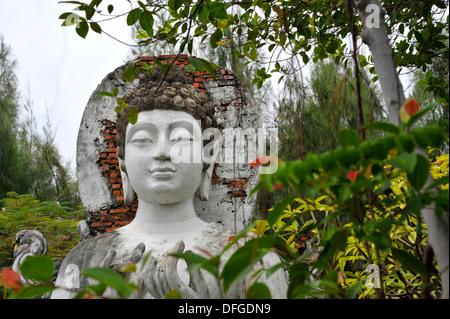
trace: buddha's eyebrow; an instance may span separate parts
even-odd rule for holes
[[[175,128],[182,127],[187,129],[192,132],[194,128],[194,124],[193,121],[189,120],[177,120],[173,122],[171,122],[168,126],[168,130],[170,131],[174,129]]]

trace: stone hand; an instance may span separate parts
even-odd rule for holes
[[[110,268],[119,272],[125,266],[131,264],[137,264],[141,259],[144,253],[145,249],[145,244],[141,242],[127,255],[125,255],[122,259],[115,263],[110,266]]]
[[[184,242],[180,240],[176,244],[173,249],[169,252],[159,265],[157,265],[157,261],[154,257],[150,256],[148,261],[147,272],[145,276],[145,282],[148,290],[153,297],[157,299],[163,297],[171,291],[175,289],[186,299],[211,298],[219,298],[219,290],[213,285],[209,287],[202,273],[198,271],[193,274],[190,274],[190,281],[188,286],[180,278],[177,270],[178,258],[171,256],[171,254],[184,252]]]

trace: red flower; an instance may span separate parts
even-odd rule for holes
[[[270,164],[270,158],[266,156],[261,156],[257,158],[252,162],[250,163],[250,167],[260,166],[261,165],[266,165]]]
[[[413,98],[412,97],[408,99],[407,99],[400,109],[399,111],[399,115],[401,119],[404,123],[408,122],[410,118],[419,112],[420,106],[418,102]]]
[[[276,184],[276,186],[275,184],[273,188],[276,189],[282,189],[283,187],[283,185],[281,184]]]
[[[347,177],[353,182],[355,182],[356,179],[359,173],[358,171],[355,171],[347,173]]]
[[[11,269],[7,268],[3,268],[2,271],[1,278],[3,283],[7,286],[11,288],[15,288],[16,289],[21,287],[20,279],[20,275],[16,272]]]

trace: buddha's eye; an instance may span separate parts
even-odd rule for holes
[[[129,143],[136,144],[146,144],[153,143],[153,137],[150,133],[143,131],[139,131],[135,133],[134,133],[129,142]]]
[[[180,127],[172,130],[170,134],[170,141],[174,142],[181,141],[193,141],[193,136],[191,132],[188,129]]]

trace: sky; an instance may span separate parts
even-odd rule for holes
[[[0,0],[0,33],[3,37],[6,44],[10,45],[18,66],[16,70],[19,83],[19,89],[25,98],[28,86],[29,88],[33,105],[33,112],[37,119],[39,131],[45,123],[47,110],[53,127],[56,132],[55,141],[65,161],[70,161],[74,174],[76,165],[76,146],[78,131],[84,109],[92,93],[108,73],[125,63],[130,48],[104,35],[100,35],[90,30],[85,40],[76,34],[74,26],[70,27],[62,27],[58,18],[63,12],[72,11],[75,5],[59,4],[57,0]],[[114,21],[102,24],[102,28],[119,39],[130,43],[130,34],[124,21]],[[117,12],[125,12],[125,8],[116,8]]]

